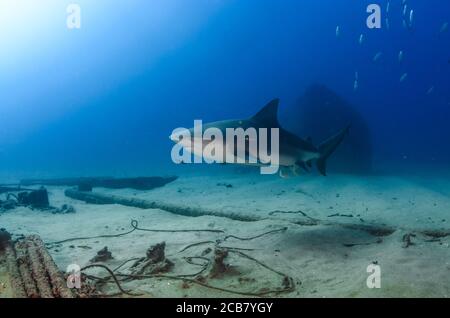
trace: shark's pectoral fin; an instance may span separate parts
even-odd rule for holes
[[[293,165],[291,168],[292,173],[296,176],[298,176],[302,173],[299,170],[299,166],[297,165]]]
[[[290,166],[280,166],[279,169],[279,176],[282,178],[286,179],[292,177],[301,175],[301,172],[298,165],[294,165]]]
[[[291,172],[293,172],[292,167],[279,166],[279,176],[284,179],[291,177],[290,171]]]
[[[300,167],[305,171],[308,172],[310,172],[305,162],[303,161],[297,161],[295,165],[295,166]]]

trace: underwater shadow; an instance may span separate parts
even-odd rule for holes
[[[291,107],[287,121],[292,131],[300,136],[307,136],[312,138],[314,144],[317,145],[333,134],[350,124],[351,126],[349,133],[329,162],[331,171],[356,174],[371,174],[372,170],[372,140],[369,126],[364,117],[358,112],[357,107],[353,106],[343,98],[324,85],[318,84],[314,84],[307,88],[294,107]]]
[[[382,238],[378,236],[372,235],[364,231],[341,227],[342,226],[320,226],[292,233],[284,239],[282,244],[286,244],[290,249],[294,248],[297,249],[322,253],[328,253],[345,252],[349,251],[349,248],[356,247],[375,245],[382,242]]]

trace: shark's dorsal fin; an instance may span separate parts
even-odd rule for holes
[[[251,120],[259,123],[269,128],[275,127],[279,127],[278,119],[277,117],[279,100],[278,98],[271,101],[265,106],[255,115],[251,118]]]

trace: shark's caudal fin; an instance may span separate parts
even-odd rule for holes
[[[347,133],[348,133],[350,126],[347,126],[347,127],[325,141],[319,145],[319,151],[321,155],[319,159],[316,162],[317,167],[320,173],[325,176],[326,174],[326,161],[328,158],[336,149],[342,141]]]
[[[257,122],[264,126],[268,128],[279,127],[278,119],[277,112],[278,114],[278,109],[279,99],[274,99],[271,101],[265,106],[255,115],[251,118],[252,121]]]

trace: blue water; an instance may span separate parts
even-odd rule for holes
[[[175,167],[170,158],[172,143],[168,137],[175,127],[192,127],[194,119],[213,120],[250,117],[275,96],[280,98],[280,121],[296,130],[293,115],[298,99],[311,84],[321,83],[353,105],[370,129],[374,167],[422,165],[429,167],[448,167],[450,162],[450,30],[440,32],[442,25],[450,20],[450,2],[443,0],[407,0],[408,10],[414,9],[414,21],[411,30],[403,28],[401,0],[390,0],[389,31],[385,24],[387,0],[356,1],[350,0],[243,0],[168,0],[102,1],[77,0],[81,10],[81,29],[66,29],[67,1],[21,1],[0,0],[0,15],[10,17],[0,20],[1,49],[0,54],[0,176],[4,181],[34,176],[167,174],[182,167]],[[383,9],[381,29],[368,29],[366,8],[369,3],[379,3]],[[359,78],[358,91],[353,89],[355,71]],[[400,49],[404,52],[403,62],[397,61]],[[378,51],[383,53],[375,64],[373,58]],[[408,72],[406,80],[400,83],[400,76]],[[363,44],[358,43],[360,34],[364,34]],[[314,124],[321,129],[319,117]],[[336,37],[336,26],[341,29]]]

